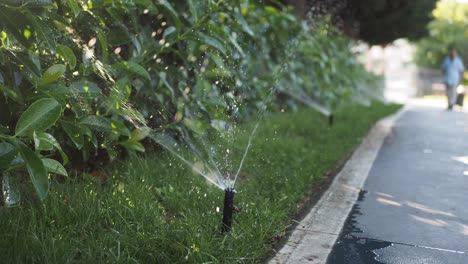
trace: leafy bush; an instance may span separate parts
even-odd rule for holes
[[[39,0],[35,1],[10,0],[0,3],[1,41],[0,52],[0,171],[4,176],[3,187],[7,192],[16,193],[14,186],[16,175],[28,173],[40,198],[45,199],[49,186],[49,173],[68,175],[63,165],[83,170],[92,170],[115,158],[124,151],[132,153],[146,151],[142,141],[151,133],[184,127],[195,133],[201,133],[213,124],[212,120],[225,119],[240,121],[252,116],[265,107],[277,108],[276,94],[280,91],[296,94],[330,107],[336,106],[338,102],[371,94],[364,84],[376,79],[366,73],[349,50],[351,42],[337,33],[326,23],[305,24],[297,20],[289,8],[264,7],[243,0],[231,1],[182,1],[170,3],[166,0],[66,1]],[[18,202],[11,198],[6,204],[12,205]]]

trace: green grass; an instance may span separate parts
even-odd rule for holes
[[[336,114],[334,127],[328,128],[326,119],[311,110],[304,110],[294,113],[279,113],[269,117],[262,122],[242,172],[242,180],[237,187],[236,204],[241,210],[234,217],[233,231],[225,236],[219,232],[222,215],[217,209],[222,207],[223,192],[207,184],[203,178],[193,174],[190,169],[171,156],[163,153],[148,155],[144,158],[132,158],[110,169],[108,180],[84,175],[65,184],[54,182],[49,196],[43,205],[31,199],[24,199],[21,206],[14,208],[3,208],[0,217],[0,255],[2,263],[204,263],[246,263],[259,262],[270,254],[275,238],[284,233],[298,211],[298,204],[315,184],[319,183],[326,172],[336,167],[340,161],[354,149],[375,121],[397,110],[399,106],[376,103],[370,108],[359,106],[350,106]],[[240,157],[242,148],[249,135],[245,133],[232,145]]]

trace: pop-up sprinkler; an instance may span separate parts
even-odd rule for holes
[[[334,122],[334,118],[333,114],[329,114],[328,117],[328,122],[329,126],[332,126]]]
[[[223,212],[222,227],[222,231],[223,233],[228,232],[231,230],[232,221],[232,217],[234,208],[234,200],[235,190],[232,188],[226,188],[225,191],[224,205]]]

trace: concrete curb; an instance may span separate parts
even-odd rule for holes
[[[330,187],[302,221],[298,225],[283,248],[278,252],[274,258],[269,261],[270,264],[297,263],[326,263],[328,256],[340,233],[346,219],[357,199],[360,191],[369,173],[375,159],[385,139],[390,133],[393,126],[406,109],[404,108],[397,113],[381,120],[374,126],[334,180]]]

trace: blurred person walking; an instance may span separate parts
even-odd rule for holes
[[[448,110],[452,110],[454,105],[456,101],[457,93],[457,88],[459,84],[463,81],[463,76],[465,68],[461,59],[458,55],[456,49],[451,49],[450,55],[445,58],[442,65],[442,69],[444,76],[444,81],[446,88],[446,92],[448,103]]]

